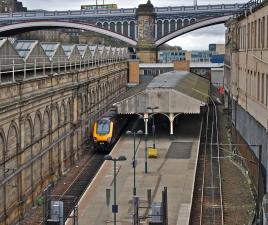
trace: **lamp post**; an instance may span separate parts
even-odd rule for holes
[[[127,131],[126,134],[129,135],[133,135],[134,137],[134,146],[133,151],[134,149],[133,154],[133,161],[132,163],[134,171],[133,184],[133,194],[135,197],[136,193],[136,150],[137,152],[136,145],[136,135],[142,135],[143,133],[143,131],[141,130],[137,130],[139,131],[134,132],[136,131]]]
[[[145,129],[145,133],[144,137],[145,143],[145,173],[149,172],[148,171],[148,165],[147,160],[148,162],[147,152],[147,148],[148,132],[148,115],[145,117],[144,115]]]
[[[125,161],[126,159],[126,157],[124,156],[120,156],[117,158],[111,158],[113,157],[109,155],[105,155],[104,158],[106,160],[115,162],[114,163],[114,203],[112,207],[112,212],[114,215],[114,225],[116,225],[116,215],[118,212],[118,206],[116,202],[116,162],[119,161]]]
[[[154,107],[147,107],[147,109],[152,111],[153,124],[152,128],[153,138],[153,148],[155,148],[155,125],[154,118],[153,113],[154,115],[154,110],[158,109],[160,107],[156,106]]]

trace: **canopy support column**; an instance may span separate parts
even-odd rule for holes
[[[174,133],[174,129],[173,125],[174,119],[174,114],[172,113],[169,114],[170,126],[170,135],[173,135]]]

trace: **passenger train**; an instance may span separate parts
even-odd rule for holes
[[[94,147],[99,151],[109,152],[119,138],[124,129],[129,119],[130,118],[117,114],[116,110],[113,108],[102,116],[102,118],[101,118],[94,123],[93,128],[93,135]]]

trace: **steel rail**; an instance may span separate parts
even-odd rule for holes
[[[220,200],[221,214],[221,224],[224,225],[224,216],[223,205],[222,188],[222,181],[221,183],[222,178],[221,171],[220,158],[220,154],[219,137],[218,120],[217,109],[216,105],[212,98],[210,97],[211,100],[213,104],[215,113],[214,116],[215,114],[216,138],[217,156],[218,167],[219,183]],[[211,149],[212,147],[213,140],[212,138],[210,145],[211,143]],[[213,120],[214,122],[214,119]]]
[[[203,171],[202,184],[202,188],[200,204],[200,220],[199,224],[202,225],[203,213],[203,208],[204,194],[205,178],[206,161],[207,145],[208,128],[209,110],[210,112],[209,107],[208,107],[206,123],[206,136],[205,145],[205,149],[203,157]]]

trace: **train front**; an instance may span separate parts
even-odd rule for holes
[[[110,145],[112,140],[113,128],[113,122],[109,119],[111,118],[103,118],[94,123],[93,134],[93,138],[95,146],[98,150],[107,151],[109,151],[111,146]]]

